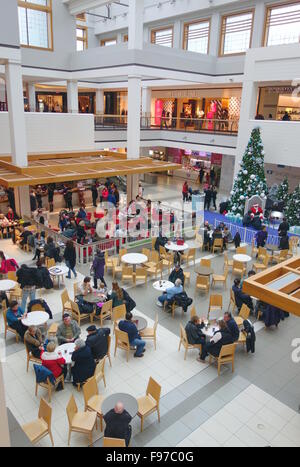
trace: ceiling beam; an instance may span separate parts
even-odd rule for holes
[[[109,4],[111,3],[111,0],[64,0],[64,3],[68,5],[70,14],[75,15],[86,12],[92,9],[98,8]]]

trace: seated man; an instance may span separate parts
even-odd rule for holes
[[[97,329],[95,325],[87,327],[88,336],[86,340],[86,345],[91,349],[94,360],[98,361],[102,359],[107,355],[108,349],[108,337],[110,334],[110,328],[103,328]]]
[[[181,264],[176,264],[175,267],[171,273],[169,277],[169,281],[175,284],[176,280],[179,279],[180,279],[182,284],[184,285],[184,283],[185,279],[183,270],[180,265]]]
[[[159,297],[158,298],[157,306],[163,307],[164,303],[170,301],[174,296],[183,292],[183,290],[182,281],[179,279],[177,279],[174,287],[167,289],[165,293]]]
[[[75,386],[78,384],[82,385],[84,383],[90,378],[94,375],[96,366],[90,347],[86,345],[84,341],[78,338],[75,342],[75,350],[72,355],[72,361],[75,362],[74,366],[72,367],[73,385]]]
[[[193,316],[186,326],[185,329],[187,335],[188,343],[192,345],[200,345],[198,344],[204,345],[206,342],[206,337],[203,333],[202,330],[204,326],[204,322],[200,323],[200,318],[197,316]]]
[[[218,323],[220,329],[216,331],[210,341],[210,342],[206,343],[202,348],[202,352],[200,358],[196,360],[203,363],[205,363],[206,356],[211,355],[217,357],[219,356],[222,348],[222,346],[232,344],[233,340],[232,336],[225,323],[222,319]]]
[[[23,309],[19,306],[17,301],[13,300],[10,304],[10,306],[7,311],[7,320],[8,326],[15,330],[20,336],[23,340],[25,334],[27,330],[27,327],[23,325],[22,321],[21,320],[27,316],[27,313],[24,313]]]
[[[24,338],[25,343],[26,343],[28,350],[32,355],[34,357],[38,359],[40,359],[41,355],[42,354],[40,353],[44,351],[43,344],[43,338],[40,329],[35,326],[30,326],[26,332]]]
[[[235,320],[230,312],[226,312],[224,315],[224,322],[226,323],[227,327],[231,334],[234,342],[236,342],[239,340],[240,332],[239,328]]]
[[[68,312],[63,315],[63,322],[58,328],[57,335],[58,343],[59,345],[67,343],[72,343],[76,341],[79,337],[81,333],[81,329],[80,328],[75,320],[72,320],[71,316]]]
[[[133,357],[142,358],[145,351],[145,347],[146,343],[141,338],[135,323],[132,322],[132,320],[133,316],[131,312],[130,313],[126,313],[126,318],[125,320],[121,320],[119,324],[119,329],[122,331],[127,333],[128,335],[130,346],[135,347],[136,347],[136,351]]]
[[[130,414],[124,409],[124,404],[120,402],[116,404],[115,408],[110,410],[109,412],[104,415],[104,420],[106,424],[106,427],[104,432],[104,436],[110,438],[124,439],[127,447],[128,447],[130,442],[132,429],[130,425],[132,418]]]
[[[241,280],[240,279],[236,279],[234,280],[234,284],[232,287],[233,292],[234,292],[236,304],[239,311],[244,303],[253,311],[253,303],[252,298],[248,295],[242,292],[241,284]]]

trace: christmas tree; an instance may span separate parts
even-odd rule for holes
[[[245,206],[246,201],[253,196],[257,195],[265,199],[268,191],[264,169],[264,154],[265,154],[261,138],[260,128],[255,128],[252,133],[241,163],[240,162],[241,167],[234,180],[233,190],[231,191],[230,206],[229,210],[234,214],[244,216]]]
[[[287,204],[286,213],[286,217],[291,227],[292,226],[300,226],[300,185],[298,185],[294,191],[290,196]]]
[[[277,195],[277,199],[284,202],[284,209],[286,209],[290,197],[289,190],[289,183],[287,178],[286,176],[278,189]]]

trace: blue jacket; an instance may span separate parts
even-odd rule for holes
[[[122,320],[119,324],[119,329],[122,331],[127,333],[128,334],[129,342],[132,343],[135,339],[139,339],[140,337],[138,330],[135,324],[132,322],[126,320]]]
[[[237,341],[239,340],[240,332],[240,331],[237,325],[235,320],[232,317],[227,323],[227,327],[231,334],[235,343]]]
[[[56,381],[54,376],[52,372],[45,367],[41,365],[39,365],[33,364],[36,377],[36,381],[37,383],[46,382],[47,378],[49,378],[50,382],[54,385]]]
[[[20,306],[18,308],[17,314],[16,316],[10,308],[9,308],[7,312],[7,322],[9,326],[10,326],[18,322],[18,318],[22,317],[24,313]]]
[[[166,290],[166,296],[167,300],[171,300],[174,296],[183,292],[183,287],[181,286],[177,287],[175,286]]]

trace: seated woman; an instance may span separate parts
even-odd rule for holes
[[[108,295],[108,300],[112,300],[113,302],[112,306],[115,307],[125,304],[127,313],[131,312],[136,306],[136,304],[134,300],[130,297],[127,291],[126,291],[122,288],[120,288],[117,282],[113,282],[112,285],[112,293],[109,297]]]
[[[242,307],[243,303],[244,305],[245,303],[252,312],[254,308],[252,298],[248,295],[242,292],[241,284],[241,280],[240,279],[236,279],[234,280],[234,284],[232,287],[232,291],[234,292],[236,304],[239,311]]]
[[[233,344],[233,337],[223,319],[218,322],[219,328],[220,329],[216,331],[213,336],[209,342],[203,345],[202,350],[201,356],[197,361],[205,363],[206,356],[211,355],[217,357],[219,356],[222,348],[222,346]]]
[[[42,364],[47,369],[52,372],[55,378],[56,379],[63,374],[65,378],[67,374],[66,360],[62,356],[61,352],[56,352],[56,343],[52,341],[48,343],[46,352],[42,352],[41,356]],[[62,382],[57,387],[56,391],[59,391],[63,389]]]
[[[22,320],[24,317],[25,319],[27,315],[18,304],[18,302],[14,300],[10,304],[10,306],[7,311],[7,320],[8,326],[15,330],[20,336],[23,340],[25,334],[27,330],[27,327],[23,325]]]
[[[163,303],[170,301],[174,296],[183,292],[183,290],[182,281],[179,279],[177,279],[174,287],[167,289],[165,293],[159,297],[158,296],[158,300],[157,305],[161,307],[165,304]]]
[[[79,307],[80,313],[84,314],[89,313],[93,313],[94,309],[93,304],[89,303],[84,300],[84,297],[93,292],[93,289],[91,285],[91,278],[87,276],[88,277],[85,277],[83,282],[78,286],[78,294],[76,298]]]
[[[86,346],[85,342],[78,338],[75,342],[75,350],[72,356],[72,361],[76,364],[72,367],[73,385],[75,386],[78,384],[82,385],[84,383],[91,377],[94,375],[96,365],[90,347]]]

